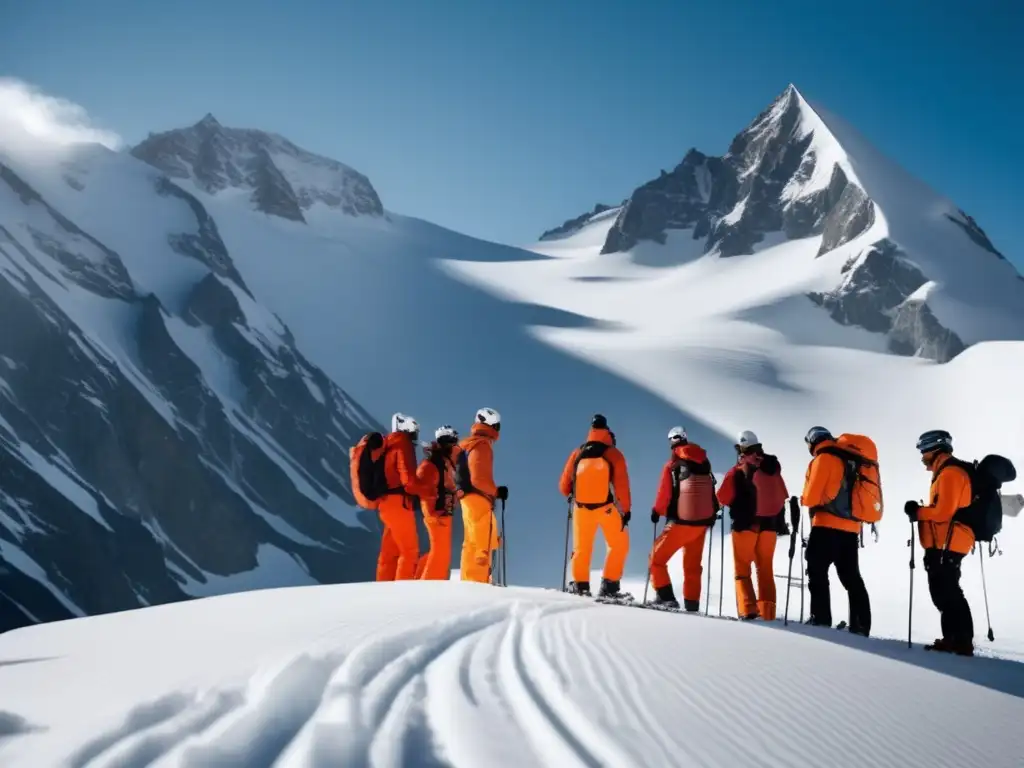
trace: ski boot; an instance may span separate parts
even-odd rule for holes
[[[655,598],[651,605],[657,608],[665,608],[679,610],[679,603],[675,598],[674,591],[671,584],[667,585],[656,590]]]
[[[683,604],[686,612],[698,612],[699,610],[700,604],[699,600],[689,600],[684,598]]]
[[[590,585],[589,582],[570,582],[568,590],[570,594],[575,594],[580,596],[591,597]]]

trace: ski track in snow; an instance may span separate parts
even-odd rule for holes
[[[542,766],[556,768],[753,765],[853,765],[1010,766],[1024,753],[1024,737],[1012,727],[1024,714],[1024,679],[1013,662],[990,659],[939,659],[918,649],[901,658],[852,646],[888,641],[835,639],[822,633],[608,606],[551,591],[436,582],[387,585],[367,584],[262,591],[39,627],[0,637],[0,713],[19,727],[0,740],[0,764],[82,768],[254,768]],[[100,706],[83,708],[98,682],[91,675],[112,683]],[[1016,681],[1008,688],[984,683],[985,673]],[[791,713],[803,713],[789,738],[783,738]],[[157,640],[172,625],[181,635]],[[144,649],[129,659],[124,649]],[[833,727],[815,730],[823,718]]]

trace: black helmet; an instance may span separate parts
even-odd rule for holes
[[[596,429],[607,429],[608,425],[607,420],[605,416],[601,414],[595,414],[592,419],[591,426]]]
[[[952,452],[952,436],[947,431],[941,430],[929,430],[921,435],[916,444],[917,450],[923,454],[930,453],[937,450],[943,450],[947,452]]]

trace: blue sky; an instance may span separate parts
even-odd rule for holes
[[[808,96],[852,122],[879,147],[972,214],[1004,253],[1024,266],[1024,150],[1021,143],[1024,6],[1019,0],[901,0],[828,3],[817,0],[730,1],[426,0],[243,2],[216,0],[165,3],[118,0],[0,0],[0,75],[14,76],[85,106],[94,119],[134,144],[148,132],[191,124],[210,110],[225,124],[278,131],[304,147],[347,162],[369,176],[388,208],[488,239],[521,244],[599,201],[616,203],[663,168],[672,168],[692,145],[714,155],[724,152],[731,138],[792,81]]]

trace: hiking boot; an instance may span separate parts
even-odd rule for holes
[[[953,653],[952,644],[944,638],[937,638],[933,643],[924,645],[924,650]]]
[[[569,589],[569,593],[589,597],[591,596],[590,586],[589,582],[570,582]]]
[[[974,646],[972,640],[968,639],[969,640],[955,640],[950,642],[949,646],[953,654],[969,657],[974,657]]]
[[[856,625],[852,624],[848,627],[848,631],[853,634],[857,634],[866,637],[870,637],[870,630],[861,625]]]
[[[679,608],[679,604],[675,597],[671,584],[657,589],[653,603],[655,605],[677,609]]]
[[[684,609],[688,612],[699,612],[699,600],[692,600],[684,599]]]
[[[618,580],[614,581],[602,578],[601,585],[599,592],[599,597],[615,597],[620,595],[620,583]]]

